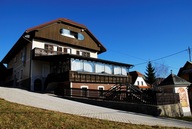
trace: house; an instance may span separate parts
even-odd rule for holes
[[[178,73],[178,76],[192,83],[192,62],[187,61],[183,67],[181,67]]]
[[[105,90],[109,89],[114,85],[118,83],[129,83],[129,78],[126,74],[133,65],[117,62],[99,59],[98,60],[98,55],[106,51],[106,48],[102,44],[89,30],[86,26],[64,18],[61,18],[54,20],[32,28],[27,29],[21,36],[19,39],[6,55],[1,62],[8,65],[6,69],[13,72],[7,76],[6,85],[24,88],[31,91],[44,91],[48,89],[54,90],[59,94],[64,94],[65,89],[77,88],[86,90],[88,89]],[[73,94],[72,92],[69,93]]]
[[[190,116],[191,114],[189,99],[188,93],[187,90],[189,85],[190,87],[191,83],[181,78],[174,74],[171,74],[161,82],[158,87],[159,88],[165,93],[178,93],[179,95],[180,103],[181,105],[185,116]]]
[[[0,72],[1,70],[0,75],[0,85],[4,83],[3,82],[5,81],[7,75],[10,74],[9,72],[4,65],[0,62]]]
[[[187,61],[183,67],[181,67],[178,73],[178,76],[186,80],[187,80],[187,81],[192,83],[192,62]],[[190,104],[191,109],[192,111],[192,86],[191,84],[188,88],[188,92]]]
[[[130,75],[132,79],[132,84],[139,87],[141,89],[145,89],[152,88],[145,82],[144,77],[144,75],[137,71],[133,71],[128,73],[130,74]]]

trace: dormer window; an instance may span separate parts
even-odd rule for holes
[[[61,35],[64,36],[76,39],[80,40],[84,40],[84,36],[80,33],[76,32],[66,29],[61,29],[60,32]]]

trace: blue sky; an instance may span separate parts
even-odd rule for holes
[[[176,75],[180,67],[182,67],[189,59],[187,48],[192,48],[192,0],[33,0],[29,1],[25,0],[0,0],[1,31],[0,32],[0,61],[2,59],[15,43],[26,29],[33,27],[46,22],[60,18],[66,18],[85,25],[98,39],[107,49],[108,51],[98,56],[102,59],[126,63],[136,65],[130,70],[137,70],[144,74],[146,70],[147,62],[152,61],[153,66],[159,68],[164,65],[167,70],[167,74],[169,74],[171,69]]]

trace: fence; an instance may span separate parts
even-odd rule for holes
[[[72,88],[70,89],[64,89],[64,96],[77,97],[92,99],[106,100],[113,101],[125,102],[134,103],[139,103],[148,104],[159,105],[172,104],[179,103],[179,95],[174,93],[156,93],[152,91],[143,91],[142,93],[140,92],[136,92],[118,91],[111,91],[110,94],[108,90],[100,90],[86,89]]]

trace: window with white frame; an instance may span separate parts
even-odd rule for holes
[[[98,86],[99,96],[100,97],[104,96],[104,91],[103,93],[104,89],[104,86]]]
[[[64,53],[71,54],[71,48],[64,48]]]
[[[84,97],[88,97],[88,86],[81,86],[81,96]]]

